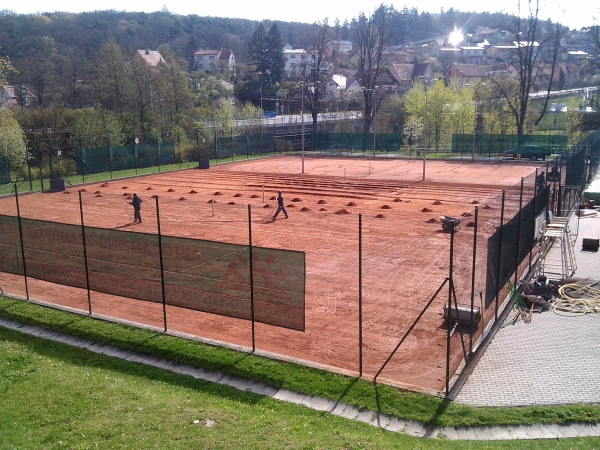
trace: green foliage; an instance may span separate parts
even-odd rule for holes
[[[72,137],[80,148],[86,149],[107,147],[112,146],[123,146],[126,142],[126,138],[121,132],[119,119],[112,112],[102,109],[87,108],[77,112],[77,117],[73,126]]]
[[[14,116],[12,112],[8,109],[0,107],[0,156],[8,156],[12,174],[15,175],[21,166],[26,155],[25,135]]]

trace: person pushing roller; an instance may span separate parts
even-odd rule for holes
[[[272,220],[275,221],[278,215],[282,210],[284,214],[286,219],[289,217],[284,204],[284,198],[282,194],[282,191],[278,191],[277,201],[278,203],[278,208]]]
[[[134,210],[134,223],[137,222],[142,223],[141,215],[140,211],[141,209],[142,199],[137,196],[134,192],[132,201],[128,203],[133,206]]]

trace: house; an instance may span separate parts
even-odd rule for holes
[[[402,95],[406,94],[411,88],[413,83],[414,64],[390,64],[389,68],[389,72],[396,82],[397,86],[397,92]]]
[[[31,92],[27,87],[22,86],[22,91],[17,87],[10,85],[5,85],[0,88],[0,106],[9,108],[22,104],[22,107],[33,103],[35,99],[33,94]]]
[[[165,64],[165,61],[161,54],[158,51],[146,49],[148,50],[137,50],[137,54],[150,66],[154,67],[161,63]]]
[[[303,49],[298,49],[286,48],[287,46],[283,48],[283,54],[285,65],[284,70],[287,76],[296,75],[301,75],[306,65],[307,60],[308,56],[308,52]]]
[[[486,77],[486,73],[479,67],[473,64],[463,64],[455,63],[444,73],[444,78],[455,85],[460,88],[468,84],[474,84],[479,81],[483,81]]]
[[[518,74],[516,67],[508,62],[498,62],[487,68],[486,73],[488,77],[493,77],[501,75],[508,75],[513,78],[517,78]]]
[[[362,79],[358,74],[354,76],[347,79],[346,84],[346,91],[351,94],[353,94],[361,91],[362,89],[362,85],[361,83]]]
[[[477,45],[479,46],[464,46],[460,48],[463,61],[468,64],[485,64],[485,47]]]
[[[201,49],[193,53],[193,69],[198,71],[213,72],[235,71],[235,60],[233,52],[228,49],[213,50],[209,49],[205,50]]]
[[[352,42],[345,40],[334,40],[330,42],[329,47],[332,51],[334,51],[338,53],[347,53],[351,52],[353,47]]]

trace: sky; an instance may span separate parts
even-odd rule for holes
[[[364,0],[330,1],[317,0],[287,1],[261,0],[256,1],[242,0],[216,1],[166,0],[54,0],[50,2],[41,0],[23,0],[10,3],[9,9],[17,13],[30,13],[59,11],[78,12],[99,10],[136,11],[152,12],[161,10],[163,6],[173,13],[184,15],[195,14],[202,16],[241,18],[256,20],[274,20],[311,23],[328,17],[331,24],[338,17],[341,23],[346,19],[350,20],[362,12],[367,14],[373,11],[381,4],[383,0]],[[600,23],[600,5],[597,1],[573,0],[540,0],[539,20],[550,19],[554,22],[558,22],[572,29],[578,29]],[[509,14],[517,14],[518,0],[484,2],[480,0],[456,0],[452,3],[441,0],[404,0],[400,3],[384,2],[400,10],[406,6],[410,9],[417,8],[419,12],[428,12],[435,13],[452,8],[464,12],[503,12]],[[529,5],[527,0],[521,0],[522,10],[526,11]],[[456,24],[459,29],[461,24]]]

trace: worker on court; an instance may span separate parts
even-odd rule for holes
[[[134,210],[134,223],[137,222],[141,224],[142,222],[140,210],[141,212],[141,209],[142,199],[137,196],[134,192],[132,201],[128,204],[130,204],[133,206]]]
[[[282,212],[284,213],[286,219],[289,218],[289,217],[284,204],[284,198],[282,192],[283,191],[278,191],[277,201],[278,203],[278,208],[274,216],[273,217],[273,221],[275,221],[279,213]]]

